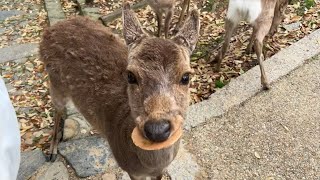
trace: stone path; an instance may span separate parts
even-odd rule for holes
[[[0,63],[2,63],[8,61],[19,60],[20,62],[24,60],[28,57],[32,56],[38,53],[38,45],[33,43],[27,43],[25,44],[19,44],[3,48],[0,49]]]
[[[256,96],[260,89],[258,69],[254,68],[232,82],[226,87],[212,96],[209,100],[190,107],[188,118],[185,124],[185,135],[180,149],[176,158],[168,168],[168,172],[173,179],[232,179],[236,177],[240,179],[303,179],[319,179],[320,170],[319,143],[315,141],[320,138],[318,133],[320,125],[317,121],[320,117],[318,113],[319,79],[315,78],[320,76],[316,70],[320,68],[320,60],[316,60],[306,65],[296,72],[274,84],[270,92],[264,92]],[[95,136],[90,136],[90,128],[82,116],[71,108],[69,112],[69,119],[66,123],[65,134],[70,134],[66,141],[59,144],[59,156],[55,163],[45,162],[44,154],[38,149],[26,152],[22,152],[22,156],[18,179],[51,180],[77,179],[81,178],[94,179],[129,179],[128,175],[119,168],[113,157],[107,144],[102,138]],[[300,66],[308,59],[320,52],[320,30],[275,56],[275,60],[265,63],[273,83],[274,82],[294,69]],[[0,63],[11,61],[23,62],[28,56],[36,56],[38,45],[34,43],[17,44],[15,40],[20,36],[16,33],[6,47],[0,49]],[[51,25],[65,18],[60,4],[55,0],[45,0],[46,8]],[[14,10],[10,11],[0,11],[0,23],[10,17],[24,14],[20,11]],[[83,8],[82,13],[95,19],[96,9]],[[13,27],[13,22],[7,27],[0,26],[0,34]],[[297,28],[298,24],[285,28],[292,29]],[[288,103],[291,111],[284,108]],[[21,20],[18,24],[23,25],[25,21]],[[309,86],[308,82],[312,83],[311,88],[304,88]],[[305,108],[309,102],[312,106]],[[303,100],[301,96],[310,98]],[[33,12],[26,16],[33,16]],[[71,132],[74,128],[78,132]],[[84,3],[80,0],[79,5]]]

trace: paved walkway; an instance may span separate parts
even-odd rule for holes
[[[320,179],[320,70],[320,56],[309,61],[309,62],[274,84],[270,91],[263,92],[252,98],[239,107],[234,108],[229,111],[221,118],[214,118],[202,125],[195,128],[187,136],[187,147],[195,156],[202,169],[201,178],[218,179]]]

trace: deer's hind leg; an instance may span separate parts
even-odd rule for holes
[[[56,86],[54,85],[54,81],[51,81],[51,83],[50,92],[53,105],[55,109],[53,120],[54,120],[54,127],[53,131],[52,138],[48,155],[47,160],[48,161],[54,162],[57,156],[58,144],[61,140],[63,136],[63,133],[64,121],[66,118],[66,100],[63,91],[55,87],[62,87],[60,86]]]
[[[254,25],[254,30],[255,34],[252,35],[255,37],[254,47],[257,57],[258,62],[260,67],[261,75],[261,83],[263,87],[264,90],[266,90],[270,88],[267,77],[265,71],[263,63],[264,59],[264,56],[262,52],[263,48],[263,44],[264,40],[270,29],[272,24],[272,19],[266,21],[263,23],[258,24],[260,25]]]
[[[223,44],[221,50],[220,50],[215,58],[211,63],[216,63],[215,71],[218,72],[220,71],[221,63],[229,46],[229,45],[232,35],[238,24],[238,22],[233,22],[233,21],[226,18],[225,27],[226,33],[225,35]]]

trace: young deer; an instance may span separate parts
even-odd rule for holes
[[[165,21],[164,26],[165,38],[168,38],[169,28],[172,17],[174,13],[174,9],[176,1],[174,0],[147,0],[147,1],[150,6],[154,11],[156,13],[158,25],[158,37],[162,36],[161,35],[162,23],[162,16],[164,12],[165,14]],[[180,28],[186,10],[189,11],[190,0],[183,0],[182,9],[180,13],[179,21],[178,22],[176,26],[177,29]]]
[[[269,89],[268,81],[265,73],[263,64],[264,58],[262,51],[264,38],[269,32],[272,36],[277,30],[278,26],[282,20],[282,13],[288,3],[288,0],[230,0],[225,25],[226,34],[225,36],[225,40],[221,49],[213,62],[218,64],[216,66],[216,71],[220,71],[221,62],[224,57],[229,45],[231,37],[235,29],[241,20],[245,20],[250,23],[253,27],[253,32],[250,39],[246,52],[251,54],[253,43],[254,45],[254,49],[257,55],[258,62],[260,67],[261,75],[261,83],[264,89]]]
[[[159,150],[148,151],[139,148],[132,143],[131,134],[134,128],[138,127],[140,132],[150,141],[159,142],[167,140],[181,125],[186,113],[189,102],[189,94],[188,87],[191,70],[189,57],[195,47],[199,34],[200,25],[198,12],[193,10],[178,34],[172,40],[153,37],[149,37],[143,30],[136,16],[130,8],[129,4],[125,3],[123,9],[123,29],[127,48],[120,39],[100,24],[85,18],[79,17],[58,23],[45,31],[40,46],[40,55],[49,75],[52,101],[57,113],[54,117],[55,125],[54,130],[55,132],[50,149],[51,157],[53,161],[57,153],[57,145],[61,137],[60,128],[67,100],[71,100],[83,115],[107,140],[112,150],[114,156],[120,167],[127,172],[132,179],[144,179],[149,176],[160,180],[165,169],[176,156],[179,146],[179,140],[169,147]]]

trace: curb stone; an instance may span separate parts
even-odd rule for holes
[[[209,99],[193,105],[189,107],[185,124],[185,129],[188,130],[199,125],[200,124],[206,122],[206,120],[215,117],[220,117],[231,108],[239,105],[255,95],[256,94],[261,91],[260,78],[260,70],[258,65],[237,78],[232,80],[228,85],[211,95]],[[285,75],[304,64],[310,58],[320,53],[320,29],[319,29],[290,46],[282,50],[264,62],[266,73],[270,83],[273,83]]]

